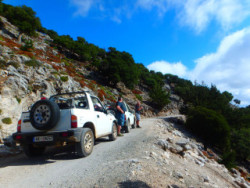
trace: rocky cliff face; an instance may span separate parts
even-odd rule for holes
[[[41,95],[48,97],[59,92],[67,92],[85,90],[92,92],[106,103],[115,101],[117,96],[122,94],[129,105],[133,108],[137,100],[134,92],[126,88],[123,83],[119,83],[116,89],[100,85],[96,80],[94,73],[85,68],[90,62],[79,62],[66,58],[64,54],[60,53],[56,48],[52,48],[50,44],[53,43],[52,39],[47,35],[37,32],[37,37],[30,37],[19,32],[18,28],[14,26],[4,18],[0,16],[3,24],[0,28],[0,113],[0,143],[4,137],[5,137],[16,131],[16,125],[22,111],[26,111],[31,104],[40,99]],[[171,96],[174,100],[164,109],[162,113],[178,113],[179,104],[181,100],[176,96]],[[143,104],[144,110],[142,115],[149,116],[155,116],[158,112],[144,102]],[[143,100],[143,101],[147,101],[149,97],[146,91],[140,91],[139,86],[138,89]],[[25,42],[29,40],[33,42],[33,48],[24,50]]]

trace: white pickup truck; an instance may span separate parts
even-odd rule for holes
[[[76,92],[53,95],[48,99],[42,99],[33,104],[30,110],[22,113],[21,118],[18,122],[17,128],[17,132],[13,134],[13,139],[23,147],[23,150],[28,157],[37,156],[43,154],[47,146],[67,143],[71,143],[75,144],[76,154],[80,157],[84,157],[90,155],[93,149],[95,139],[106,136],[109,136],[109,140],[115,140],[117,136],[117,123],[115,117],[110,113],[108,113],[98,98],[84,91],[82,92]]]

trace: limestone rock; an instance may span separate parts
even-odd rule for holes
[[[162,139],[159,139],[157,143],[158,145],[162,147],[162,149],[166,150],[167,149],[170,147],[168,146],[169,144],[166,140]]]
[[[173,145],[169,147],[169,150],[173,153],[178,154],[183,151],[183,148],[177,145]]]
[[[174,144],[181,146],[182,147],[183,147],[189,143],[189,140],[185,139],[182,139],[178,141]]]

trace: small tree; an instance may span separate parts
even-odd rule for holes
[[[156,84],[150,92],[149,95],[152,101],[159,110],[160,110],[166,105],[169,103],[170,103],[169,97],[170,95],[170,93],[168,93],[164,90],[162,88],[160,85]]]

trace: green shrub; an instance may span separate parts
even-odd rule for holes
[[[0,116],[2,113],[2,109],[0,109]]]
[[[65,66],[70,66],[70,63],[68,62],[64,62]]]
[[[33,41],[29,39],[30,40],[24,40],[25,44],[20,47],[21,50],[26,51],[31,51],[32,48],[33,50]]]
[[[224,117],[220,114],[212,110],[208,109],[204,107],[195,107],[188,112],[188,116],[186,124],[187,128],[188,128],[194,133],[205,141],[205,145],[217,146],[224,151],[228,151],[230,147],[230,128],[227,122]]]
[[[235,151],[228,151],[230,152],[225,152],[222,156],[222,160],[220,161],[219,162],[223,164],[229,169],[233,168],[234,166],[235,168],[235,161],[236,155]]]
[[[51,74],[56,75],[60,74],[56,71],[52,71]]]
[[[0,60],[0,68],[2,69],[6,69],[7,67],[7,62],[3,60]]]
[[[32,59],[24,62],[26,66],[39,67],[41,64],[36,60]]]
[[[141,101],[142,101],[142,96],[138,94],[135,94],[136,98]]]
[[[0,18],[0,28],[2,28],[4,26],[4,24],[1,18]],[[0,5],[0,9],[1,9],[1,5]],[[0,10],[0,12],[2,11]],[[1,3],[0,3],[1,4]]]
[[[162,88],[159,84],[157,84],[153,87],[154,88],[150,90],[149,95],[156,108],[158,108],[160,110],[166,105],[171,102],[170,101],[169,99],[170,93],[168,93],[164,90]]]
[[[242,128],[244,129],[236,130],[234,131],[232,135],[232,146],[233,148],[236,152],[236,157],[240,160],[249,160],[250,158],[250,128]]]
[[[2,122],[6,124],[11,124],[12,122],[12,121],[10,117],[9,117],[2,119]]]
[[[20,64],[19,63],[14,61],[10,61],[9,63],[8,61],[8,65],[11,65],[16,68],[16,69],[20,67]]]
[[[17,97],[15,97],[18,103],[20,104],[21,103],[21,99]]]
[[[62,76],[60,77],[61,81],[66,82],[68,81],[68,76]]]
[[[68,75],[68,73],[64,71],[60,71],[60,74],[67,75]]]
[[[28,89],[30,92],[33,91],[33,86],[32,85],[28,85]]]

